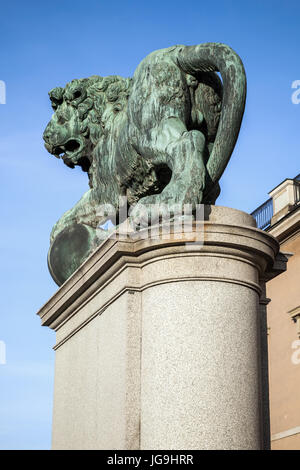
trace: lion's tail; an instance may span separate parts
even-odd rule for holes
[[[208,173],[213,183],[218,181],[226,167],[235,145],[239,132],[244,111],[246,95],[246,78],[244,68],[241,60],[237,54],[227,45],[218,43],[205,43],[205,44],[194,46],[180,46],[177,53],[177,62],[179,66],[184,72],[193,75],[202,72],[220,71],[223,82],[223,94],[221,115],[217,134],[213,148],[207,164]]]

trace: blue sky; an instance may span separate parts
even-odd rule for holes
[[[268,198],[267,192],[287,177],[293,177],[300,172],[299,157],[299,142],[300,105],[291,104],[292,82],[300,79],[299,50],[299,26],[300,4],[295,1],[262,0],[166,1],[128,1],[76,0],[12,1],[1,4],[0,35],[0,80],[6,81],[7,103],[0,106],[0,142],[2,215],[1,220],[1,260],[0,339],[6,343],[7,364],[0,366],[0,449],[46,449],[50,447],[54,360],[53,344],[55,340],[53,331],[41,327],[36,312],[57,289],[48,272],[46,259],[51,228],[63,213],[74,205],[87,189],[87,176],[78,168],[71,170],[45,151],[41,135],[52,114],[47,93],[52,87],[64,85],[73,78],[83,78],[94,74],[131,76],[141,60],[151,51],[177,44],[197,44],[205,42],[225,42],[236,50],[243,60],[247,74],[248,90],[246,109],[239,140],[231,160],[221,180],[222,194],[216,203],[250,212]]]

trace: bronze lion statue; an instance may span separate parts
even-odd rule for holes
[[[138,66],[132,78],[92,76],[84,79],[75,79],[63,88],[55,88],[49,92],[54,113],[44,132],[45,148],[71,168],[78,164],[88,175],[90,188],[75,206],[63,215],[52,230],[48,262],[50,271],[55,281],[60,285],[70,276],[105,237],[105,232],[98,229],[110,216],[110,207],[115,211],[117,224],[121,222],[121,205],[126,204],[131,219],[136,226],[145,226],[151,220],[166,216],[162,212],[167,211],[170,216],[175,216],[184,204],[191,204],[194,209],[197,204],[214,204],[220,191],[218,182],[233,151],[238,135],[245,106],[246,82],[243,64],[237,54],[228,46],[216,42],[193,46],[180,45],[152,52]]]

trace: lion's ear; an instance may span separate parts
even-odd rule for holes
[[[55,87],[57,88],[53,88],[49,93],[48,92],[51,103],[53,109],[55,110],[63,101],[64,91],[65,91],[64,88],[59,87]]]

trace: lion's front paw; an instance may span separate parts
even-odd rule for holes
[[[130,211],[129,216],[129,220],[132,227],[136,231],[157,224],[163,220],[166,220],[169,216],[168,206],[164,204],[154,202],[151,197],[146,197],[141,200],[144,202],[140,202],[133,207]]]
[[[171,197],[167,198],[165,194],[151,196],[142,198],[137,205],[131,209],[129,218],[131,225],[135,231],[155,225],[171,222],[179,218],[191,217],[195,211],[197,202],[193,204],[187,204],[185,198],[177,198],[177,200]]]

